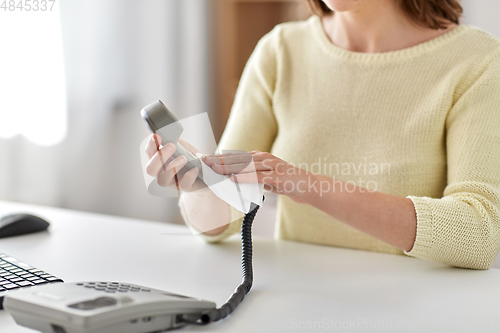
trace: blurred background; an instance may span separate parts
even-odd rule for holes
[[[241,72],[258,39],[280,22],[304,19],[310,15],[304,0],[56,0],[48,4],[53,6],[52,11],[10,12],[8,8],[0,9],[0,39],[2,50],[0,60],[0,199],[166,222],[181,223],[176,200],[149,196],[144,183],[139,154],[139,144],[149,134],[139,114],[140,108],[160,98],[181,118],[208,111],[216,140],[220,138],[226,122]],[[464,21],[500,36],[500,23],[496,16],[500,9],[500,0],[463,0]],[[272,237],[273,225],[256,225],[256,234]],[[265,212],[271,221],[274,213],[275,197],[266,198]]]

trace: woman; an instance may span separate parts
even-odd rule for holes
[[[278,221],[278,238],[413,256],[467,268],[489,269],[500,247],[500,43],[498,39],[476,28],[459,24],[462,8],[457,0],[316,0],[311,3],[320,12],[306,21],[280,24],[259,42],[244,71],[228,123],[219,147],[223,150],[251,150],[259,181],[268,190],[280,194]],[[203,218],[218,213],[220,218],[234,219],[229,207],[206,191],[195,191],[197,170],[190,170],[176,184],[189,193],[182,198],[183,212],[197,212],[189,221],[197,230],[213,229]],[[217,172],[230,174],[238,168],[239,155],[221,157],[205,156],[203,160]],[[186,162],[177,158],[157,179],[162,186],[175,186],[175,171]],[[218,241],[238,230],[238,222],[205,232],[207,240]],[[147,170],[151,175],[158,176],[161,166],[153,138],[147,147],[151,160]],[[247,173],[231,176],[241,182],[251,181]],[[161,151],[169,157],[172,152],[168,144]],[[209,203],[200,209],[200,202]]]

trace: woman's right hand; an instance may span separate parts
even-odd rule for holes
[[[183,174],[178,173],[187,164],[187,158],[181,155],[174,158],[171,158],[176,149],[176,145],[170,142],[159,149],[161,142],[161,138],[158,134],[153,134],[148,141],[146,148],[146,153],[150,159],[146,166],[146,172],[151,176],[157,178],[158,184],[164,187],[174,187],[185,192],[191,192],[207,186],[202,181],[197,178],[199,171],[196,167]],[[197,149],[192,146],[185,141],[179,140],[179,143],[194,154],[198,153]]]

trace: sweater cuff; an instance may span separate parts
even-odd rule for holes
[[[417,219],[417,223],[416,238],[413,247],[410,251],[404,251],[404,253],[410,256],[420,258],[427,258],[431,249],[432,245],[432,211],[428,202],[432,199],[425,197],[421,197],[407,196],[413,202],[416,214]]]

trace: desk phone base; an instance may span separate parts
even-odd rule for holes
[[[9,311],[18,324],[32,329],[47,333],[135,333],[156,332],[180,327],[186,324],[179,318],[187,318],[191,315],[196,318],[204,311],[215,308],[215,303],[133,284],[114,282],[81,282],[83,283],[56,284],[46,285],[14,292],[6,297],[4,304],[5,309]]]

